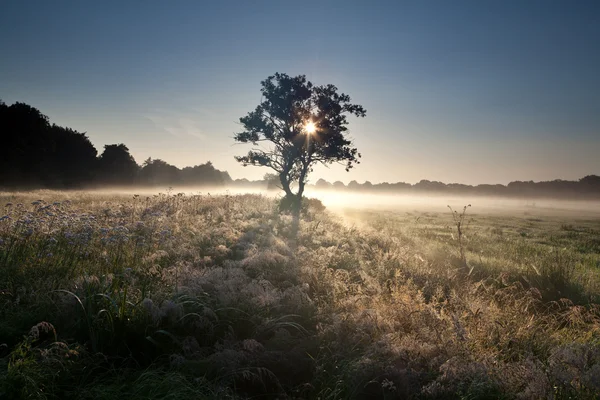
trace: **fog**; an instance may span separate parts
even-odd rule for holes
[[[460,211],[464,206],[471,205],[468,213],[500,214],[561,215],[587,215],[600,217],[600,201],[574,201],[547,199],[526,199],[474,196],[449,196],[445,194],[438,194],[434,193],[426,195],[396,194],[380,194],[337,192],[315,192],[306,195],[320,199],[328,208],[337,209],[358,209],[439,212],[449,212],[448,207]]]
[[[562,200],[543,198],[484,197],[479,195],[463,196],[450,195],[441,193],[429,193],[425,195],[403,194],[378,194],[347,191],[335,191],[308,189],[305,193],[306,197],[319,199],[331,211],[338,212],[349,209],[382,210],[405,212],[436,212],[440,213],[449,212],[448,205],[455,210],[461,210],[465,206],[470,204],[469,214],[511,214],[517,216],[529,215],[548,216],[583,216],[600,218],[600,201],[578,200]],[[257,194],[272,198],[281,198],[284,193],[280,191],[270,191],[253,188],[231,187],[227,188],[219,187],[212,188],[202,187],[177,187],[167,190],[163,188],[149,188],[108,188],[92,191],[103,194],[152,196],[161,193],[196,195],[224,195]]]

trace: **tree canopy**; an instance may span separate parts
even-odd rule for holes
[[[52,186],[61,188],[78,186],[91,178],[95,167],[97,151],[84,133],[80,133],[72,129],[50,124],[48,117],[35,108],[27,104],[18,102],[8,106],[0,100],[0,138],[2,142],[2,155],[0,159],[0,185],[6,187],[13,187],[17,186],[27,188],[39,186],[46,187]]]
[[[244,131],[235,134],[235,140],[240,143],[250,143],[255,146],[244,156],[237,156],[236,160],[244,165],[267,166],[276,172],[287,197],[300,199],[304,190],[308,175],[316,164],[324,164],[341,163],[348,171],[359,161],[360,155],[348,135],[348,114],[363,118],[367,112],[361,105],[353,104],[349,96],[338,92],[337,86],[331,85],[315,86],[302,75],[292,77],[284,73],[276,73],[261,82],[262,100],[256,108],[240,119]],[[293,184],[297,184],[297,193],[292,193]]]
[[[112,144],[110,145],[105,145],[104,150],[99,159],[99,163],[103,176],[104,183],[115,184],[129,184],[134,183],[139,167],[132,155],[131,155],[127,146],[123,144]]]
[[[49,118],[37,109],[27,104],[18,102],[9,106],[0,100],[0,137],[2,145],[2,154],[0,158],[0,188],[21,188],[25,189],[44,188],[72,188],[93,187],[104,184],[117,185],[162,185],[189,184],[207,186],[221,186],[232,181],[227,172],[216,169],[210,162],[180,169],[160,159],[148,159],[141,169],[138,165],[125,144],[114,144],[106,145],[102,154],[98,158],[98,152],[86,135],[69,128],[51,124]]]

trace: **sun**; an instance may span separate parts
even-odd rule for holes
[[[304,127],[304,128],[308,134],[314,134],[316,131],[316,127],[314,123],[312,122],[308,122]]]

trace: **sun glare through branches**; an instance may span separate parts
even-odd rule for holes
[[[313,134],[316,132],[316,125],[311,121],[310,121],[306,123],[304,128],[307,133],[312,135]]]

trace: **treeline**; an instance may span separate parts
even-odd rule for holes
[[[576,181],[558,180],[537,182],[531,181],[517,181],[511,182],[507,185],[495,184],[496,185],[484,184],[474,186],[455,183],[447,184],[436,181],[422,180],[415,184],[401,182],[372,184],[369,180],[361,184],[356,181],[352,181],[347,185],[339,181],[331,183],[323,179],[319,179],[314,185],[310,185],[313,189],[349,191],[377,193],[432,193],[466,195],[504,196],[519,197],[541,197],[564,198],[600,198],[600,176],[594,175],[588,175]],[[277,184],[272,180],[271,185]]]
[[[17,102],[9,106],[0,100],[0,189],[25,189],[48,188],[60,189],[134,185],[167,187],[172,186],[226,186],[240,189],[277,190],[280,185],[276,175],[266,174],[263,180],[251,181],[244,179],[232,180],[227,172],[216,169],[211,162],[181,169],[162,160],[148,158],[139,166],[124,144],[107,144],[100,155],[86,135],[69,128],[50,123],[49,118],[32,106]],[[347,185],[339,181],[331,183],[321,178],[313,185],[307,185],[307,189],[332,190],[391,194],[414,193],[433,193],[465,195],[572,198],[600,198],[600,176],[588,175],[576,181],[558,180],[541,182],[517,181],[504,185],[470,185],[423,180],[415,184],[401,182],[372,184],[369,180],[361,184],[353,180]]]
[[[529,181],[514,181],[507,185],[495,184],[468,185],[455,183],[447,184],[436,181],[422,180],[416,184],[412,184],[403,182],[391,183],[386,182],[373,184],[369,180],[361,184],[354,180],[347,185],[340,181],[329,182],[324,179],[319,179],[313,184],[306,185],[308,192],[316,190],[384,194],[439,194],[508,197],[524,197],[533,198],[540,197],[568,199],[600,199],[600,176],[588,175],[576,181],[558,180],[537,182]],[[278,175],[267,173],[262,180],[250,181],[246,179],[237,179],[231,184],[238,188],[244,188],[254,190],[267,190],[275,192],[281,190]]]
[[[125,144],[107,144],[100,155],[85,134],[69,128],[50,123],[49,118],[30,105],[17,102],[9,106],[0,100],[0,187],[11,189],[53,188],[57,189],[82,188],[109,185],[113,186],[136,185],[160,185],[165,186],[180,185],[221,186],[231,183],[229,173],[215,169],[211,162],[181,169],[169,164],[162,160],[148,158],[142,165],[138,165]]]

